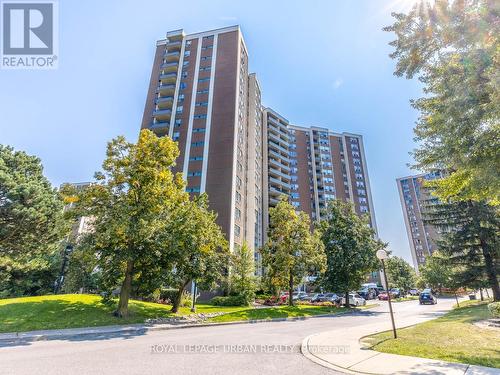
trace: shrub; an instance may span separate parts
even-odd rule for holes
[[[494,302],[489,304],[488,303],[488,308],[491,314],[494,318],[500,318],[500,302]]]
[[[240,295],[235,295],[237,296],[218,296],[211,299],[211,303],[214,305],[219,306],[248,306],[249,304],[245,297]]]

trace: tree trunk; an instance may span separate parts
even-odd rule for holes
[[[488,288],[485,288],[486,294],[488,299],[490,299],[490,297],[489,293]]]
[[[349,293],[347,290],[345,293],[345,307],[350,308],[349,299]]]
[[[289,291],[288,289],[289,294],[288,299],[289,299],[288,304],[289,306],[293,306],[293,286],[294,288],[293,281],[293,275],[294,274],[290,273],[289,282]]]
[[[486,270],[488,279],[493,292],[493,298],[495,302],[500,301],[500,287],[494,263],[490,252],[487,245],[483,239],[480,239],[481,248],[482,248],[483,255],[485,259]]]
[[[127,263],[124,280],[121,287],[119,301],[117,309],[114,313],[115,316],[120,317],[126,317],[129,315],[128,306],[129,301],[131,292],[132,285],[132,281],[134,269],[134,263],[130,259]]]
[[[479,288],[480,294],[480,300],[483,301],[484,301],[483,289],[481,288]]]
[[[183,292],[189,281],[185,281],[184,284],[183,282],[179,288],[179,289],[175,299],[174,298],[173,305],[171,311],[171,312],[176,313],[177,313],[180,306],[181,301]]]

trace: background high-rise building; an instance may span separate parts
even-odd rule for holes
[[[432,173],[418,175],[399,178],[396,180],[398,187],[408,239],[415,270],[418,272],[420,266],[424,264],[426,257],[431,255],[436,249],[436,240],[440,237],[435,228],[425,223],[423,215],[424,209],[426,204],[430,204],[434,198],[430,194],[429,190],[424,187],[424,182],[438,178],[442,176],[441,172],[437,171]]]
[[[210,206],[218,215],[218,222],[228,238],[231,249],[246,242],[251,248],[261,245],[262,231],[262,128],[260,90],[256,77],[248,73],[248,54],[239,26],[186,35],[182,30],[167,32],[166,39],[158,40],[141,128],[150,129],[160,136],[168,135],[178,143],[180,153],[175,170],[182,173],[187,182],[187,191],[193,194],[207,192]]]

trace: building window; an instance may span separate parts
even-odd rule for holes
[[[204,141],[199,141],[197,142],[193,142],[191,143],[191,147],[203,147],[204,145]]]
[[[188,172],[187,175],[188,177],[192,177],[201,176],[202,174],[202,172],[200,171],[194,171],[192,172]]]
[[[210,81],[210,77],[206,77],[208,78],[204,78],[198,79],[198,81],[199,83],[206,82]]]
[[[204,128],[194,128],[193,131],[193,133],[203,133],[207,130]]]
[[[180,133],[181,132],[174,132],[172,138],[172,140],[177,141],[179,139]]]
[[[204,106],[204,107],[208,106],[208,102],[197,102],[196,101],[195,106]]]
[[[190,157],[189,160],[192,161],[201,161],[203,160],[203,156],[192,156],[194,157]]]
[[[184,101],[185,95],[183,94],[179,94],[178,97],[178,102],[180,102]]]
[[[198,185],[197,187],[193,187],[189,188],[186,189],[186,192],[191,193],[198,193],[200,192],[200,188]]]
[[[239,189],[241,189],[242,181],[240,177],[238,176],[236,176],[236,187]]]
[[[176,127],[180,127],[182,123],[182,120],[180,119],[176,119],[174,123],[174,124]]]
[[[238,192],[236,192],[236,203],[240,203],[241,201],[241,194]]]
[[[236,237],[239,237],[240,235],[241,230],[239,226],[235,224],[234,228],[234,232]]]
[[[241,218],[241,213],[240,209],[236,208],[235,209],[235,219],[239,221]]]
[[[208,66],[204,67],[200,67],[199,71],[209,71],[211,70],[211,66]]]
[[[184,52],[184,57],[189,57],[191,52],[192,51],[188,50]]]
[[[201,89],[203,90],[199,90],[198,89],[197,94],[204,94],[209,92],[209,89]]]
[[[194,115],[194,119],[206,119],[207,117],[207,115],[205,114],[200,114],[198,115]]]
[[[183,106],[178,106],[176,109],[176,113],[180,114],[181,113],[183,112]]]

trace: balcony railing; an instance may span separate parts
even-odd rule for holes
[[[160,69],[165,72],[176,72],[178,68],[178,63],[176,62],[165,62],[167,63],[163,63],[160,65]]]
[[[168,85],[162,85],[158,86],[157,90],[155,91],[163,95],[170,96],[171,96],[174,94],[175,90],[175,85],[171,84],[166,84]]]
[[[180,52],[175,52],[177,51],[172,52],[168,52],[168,51],[164,54],[164,58],[165,58],[167,62],[174,62],[178,61],[180,56]]]

